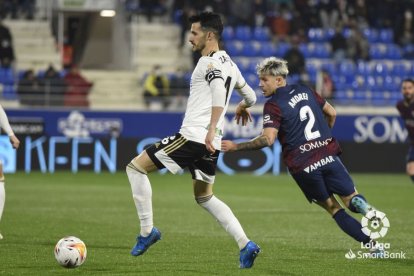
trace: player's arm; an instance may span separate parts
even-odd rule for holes
[[[239,94],[239,95],[243,97],[243,100],[238,104],[241,106],[245,108],[247,108],[253,106],[256,102],[257,98],[256,94],[252,88],[246,83],[248,82],[243,82],[245,83],[240,86],[237,86],[235,87]]]
[[[263,119],[263,129],[261,135],[255,138],[250,141],[237,144],[231,141],[226,140],[222,142],[222,150],[225,151],[255,150],[272,145],[277,137],[279,128],[281,124],[281,120],[282,116],[280,107],[276,103],[272,102],[268,102],[264,104]]]
[[[323,98],[317,93],[314,91],[312,91],[313,94],[316,100],[316,101],[322,110],[324,114],[328,124],[331,129],[334,125],[336,118],[336,110]]]
[[[330,128],[332,128],[334,125],[336,118],[336,110],[327,102],[326,102],[323,107],[323,109],[322,109],[326,117],[326,119]]]
[[[223,140],[222,143],[222,151],[229,152],[231,151],[254,150],[260,149],[272,145],[277,137],[278,131],[278,129],[269,127],[270,128],[264,128],[261,134],[255,138],[247,142],[237,143],[227,140]]]
[[[208,132],[206,136],[205,141],[206,147],[209,152],[214,153],[216,149],[214,148],[213,143],[214,138],[216,134],[217,124],[222,113],[224,109],[223,107],[217,106],[212,106],[212,109],[210,121]]]
[[[252,106],[256,103],[257,98],[256,94],[253,89],[249,86],[237,68],[237,77],[235,89],[243,99],[237,106],[236,111],[236,115],[235,119],[239,125],[240,120],[240,118],[242,122],[242,126],[243,126],[247,125],[248,121],[252,122],[252,120],[250,112],[247,108],[251,107]]]
[[[212,97],[212,107],[210,121],[208,131],[205,140],[206,147],[209,152],[214,153],[215,149],[213,145],[213,141],[216,134],[217,124],[223,112],[224,108],[226,104],[227,93],[224,81],[221,74],[221,71],[217,69],[211,71],[206,75],[206,79],[209,83]]]
[[[238,93],[243,97],[243,100],[238,104],[236,108],[236,113],[235,119],[237,122],[237,124],[239,124],[241,119],[241,122],[242,126],[246,126],[249,121],[252,122],[252,119],[251,114],[248,108],[255,104],[257,99],[256,95],[253,89],[246,83],[244,83],[244,84],[241,88],[237,88]]]
[[[0,104],[0,126],[2,127],[9,137],[11,145],[16,149],[19,147],[20,142],[16,136],[15,135],[10,125],[6,114],[4,110]]]

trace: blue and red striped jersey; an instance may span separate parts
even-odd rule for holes
[[[302,85],[287,85],[276,90],[276,91],[264,105],[263,118],[263,128],[272,127],[278,129],[278,138],[282,146],[283,159],[291,173],[296,173],[326,157],[332,155],[337,155],[341,153],[340,147],[333,135],[322,110],[326,101],[313,91],[307,87]]]

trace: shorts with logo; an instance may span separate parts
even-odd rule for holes
[[[347,170],[338,156],[332,156],[334,161],[321,166],[315,170],[308,172],[304,170],[292,175],[292,176],[303,192],[309,202],[326,201],[333,193],[342,196],[347,196],[355,192],[355,186]]]
[[[407,164],[409,162],[413,162],[414,160],[414,147],[412,146],[410,146],[410,147],[407,154],[406,159]]]
[[[165,138],[147,148],[146,151],[150,158],[159,169],[167,168],[170,172],[174,174],[188,166],[193,179],[200,180],[212,184],[214,183],[215,173],[219,152],[218,149],[213,155],[209,152],[204,144],[188,140],[178,132],[177,134]]]

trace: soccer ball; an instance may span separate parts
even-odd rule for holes
[[[68,236],[63,238],[58,241],[55,247],[54,251],[55,257],[58,263],[62,266],[66,268],[74,268],[78,267],[83,264],[86,258],[87,254],[87,250],[85,245],[83,241],[76,237],[72,236]]]

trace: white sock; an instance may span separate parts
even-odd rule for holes
[[[0,181],[0,221],[3,213],[5,201],[5,183],[4,181]]]
[[[229,207],[223,202],[217,198],[213,195],[209,200],[203,202],[202,203],[203,199],[207,199],[207,197],[197,198],[197,202],[211,214],[220,224],[236,241],[238,245],[240,250],[244,248],[249,241],[243,229],[238,220],[233,213]]]
[[[132,191],[133,199],[136,207],[140,222],[141,229],[140,231],[140,235],[145,237],[149,235],[153,227],[153,222],[152,199],[152,190],[151,185],[147,176],[146,175],[128,167],[127,167],[126,171],[128,176]]]

